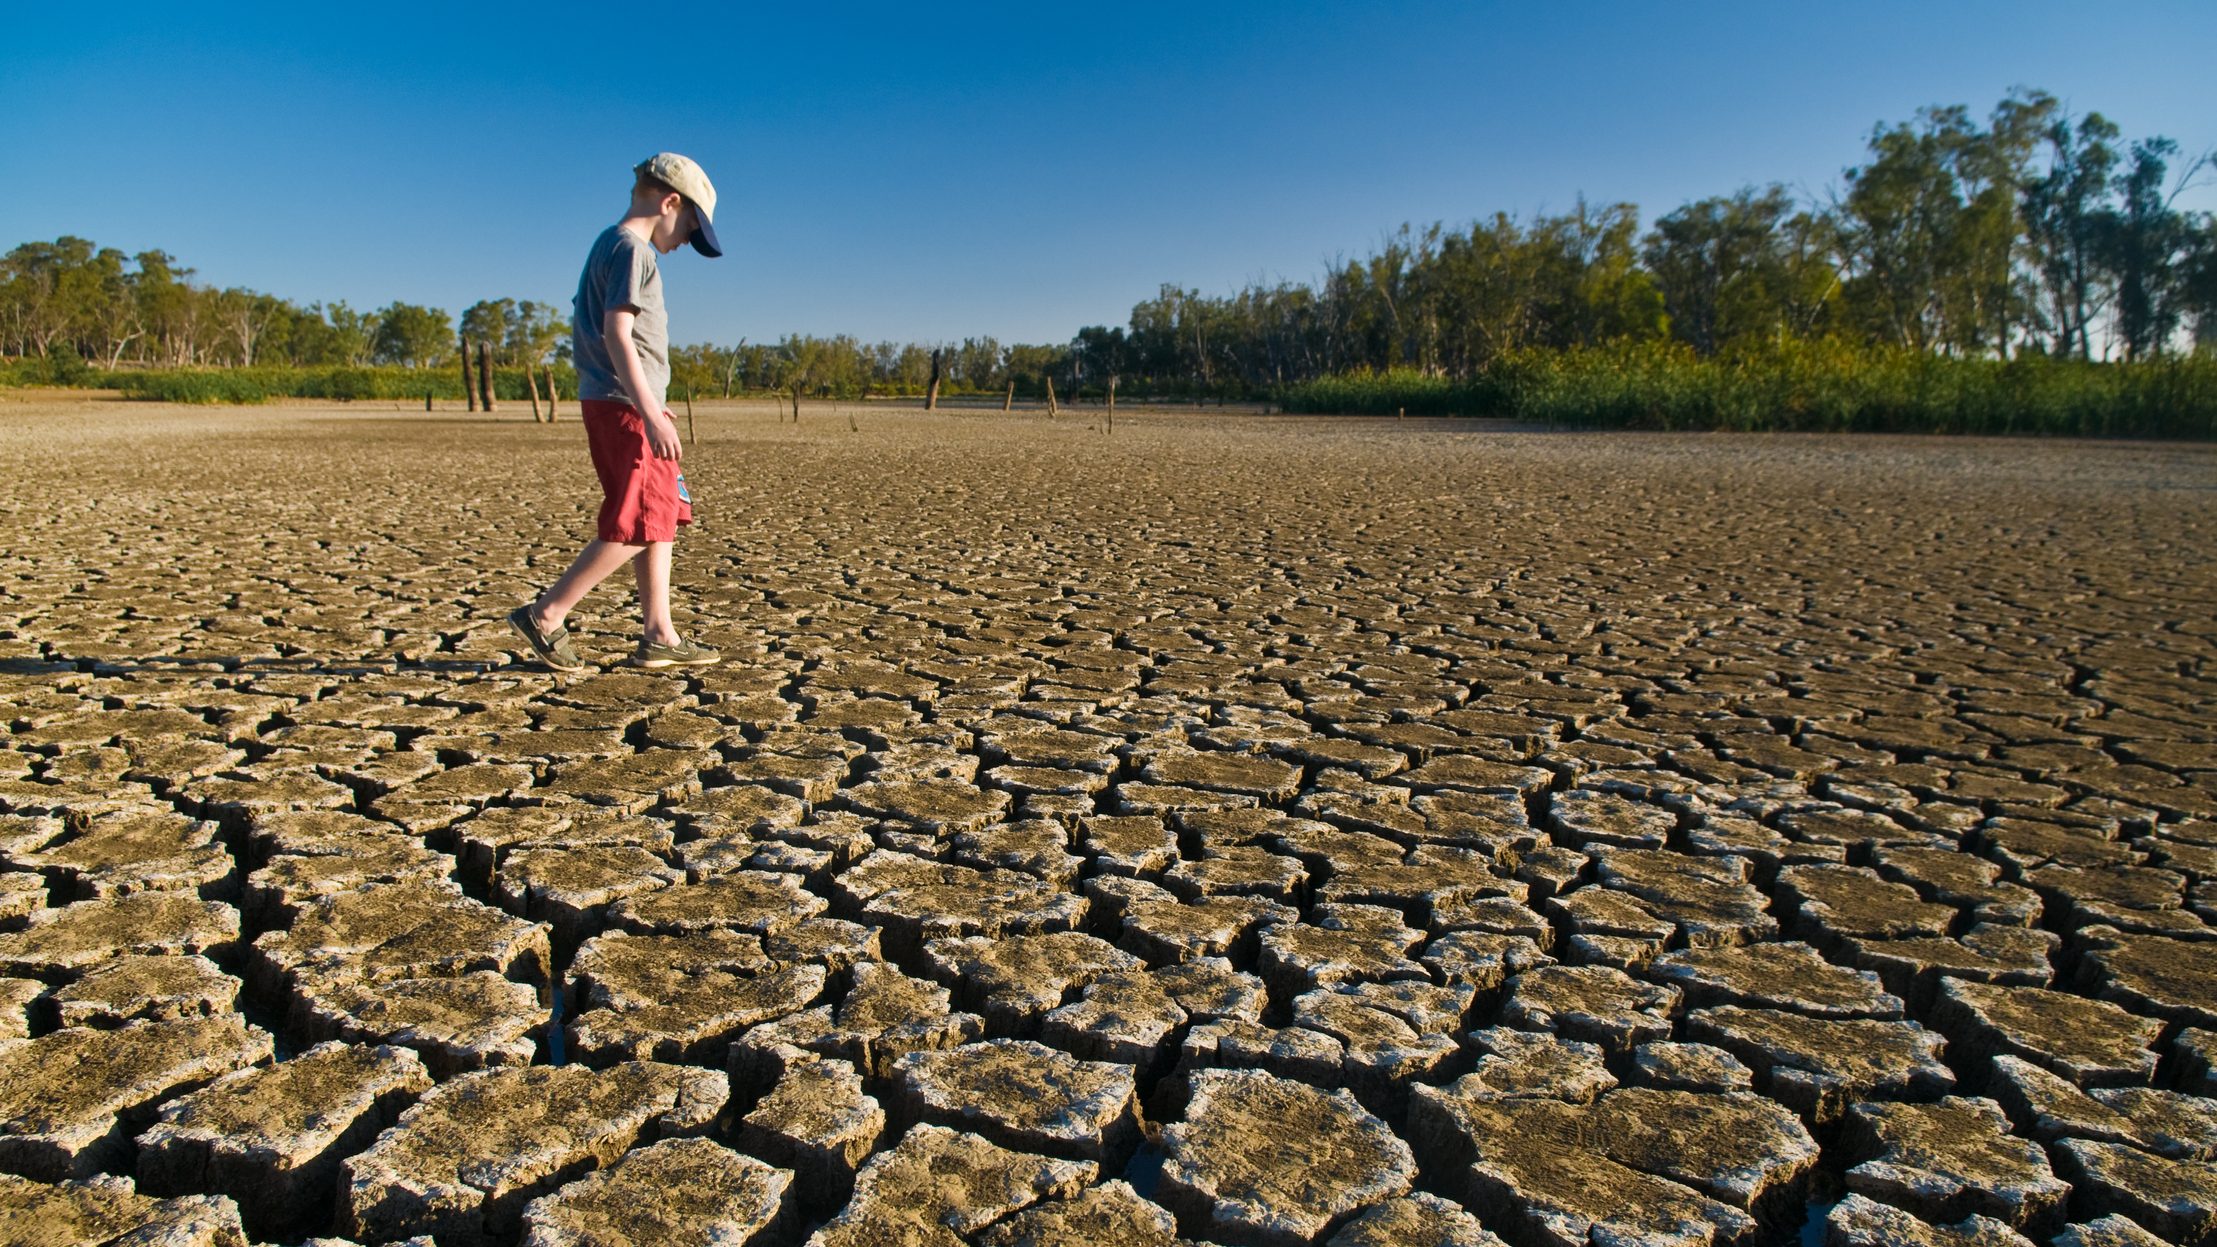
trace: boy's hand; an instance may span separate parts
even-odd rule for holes
[[[682,459],[682,449],[675,427],[674,415],[666,411],[644,422],[646,436],[651,450],[656,458],[674,461]]]

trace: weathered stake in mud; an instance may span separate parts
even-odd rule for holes
[[[495,411],[489,350],[487,343],[481,340],[477,345],[477,381],[481,407],[487,414]]]
[[[542,419],[536,375],[532,367],[527,362],[523,370],[525,375],[534,423],[541,423]]]
[[[931,368],[924,407],[926,411],[936,410],[941,383],[943,351],[935,348],[931,353],[930,360]]]
[[[473,387],[470,360],[470,344],[466,337],[459,339],[458,358],[461,372],[462,388],[464,394],[467,410],[474,413],[477,409],[476,393]]]

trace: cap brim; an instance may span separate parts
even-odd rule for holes
[[[720,257],[723,253],[712,224],[705,215],[700,214],[696,205],[695,212],[697,227],[688,240],[693,248],[701,254],[711,258]]]

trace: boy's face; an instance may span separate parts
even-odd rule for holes
[[[673,193],[664,196],[661,201],[659,214],[650,234],[650,243],[660,253],[667,254],[688,241],[697,227],[695,208],[679,195]]]

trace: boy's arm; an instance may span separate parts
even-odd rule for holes
[[[633,408],[640,413],[650,447],[656,458],[679,460],[683,455],[673,418],[666,412],[661,395],[652,392],[631,336],[635,313],[627,307],[613,307],[604,316],[604,341],[610,359],[626,392],[631,396]]]

